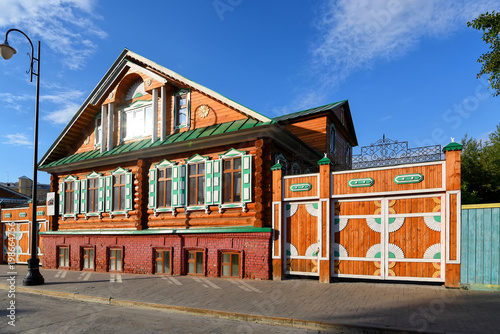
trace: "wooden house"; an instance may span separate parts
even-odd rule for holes
[[[353,148],[357,143],[348,102],[344,101],[288,115],[272,118],[256,112],[139,55],[125,49],[113,64],[41,160],[39,169],[51,174],[51,190],[57,193],[58,214],[49,217],[49,230],[42,233],[44,246],[43,266],[49,268],[185,275],[198,275],[266,279],[271,277],[272,224],[273,218],[272,202],[273,190],[271,167],[278,163],[284,176],[318,172],[318,162],[325,154],[338,165],[349,166]]]

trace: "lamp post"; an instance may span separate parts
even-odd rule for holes
[[[33,172],[32,195],[32,215],[31,238],[31,256],[28,260],[28,272],[23,281],[23,285],[40,285],[44,284],[44,279],[39,270],[39,260],[37,255],[38,251],[37,242],[38,231],[37,216],[37,188],[38,146],[38,129],[39,107],[40,57],[40,41],[38,41],[37,58],[34,57],[34,49],[33,44],[29,37],[23,32],[17,29],[11,29],[6,32],[4,44],[0,44],[0,54],[6,61],[18,52],[8,44],[8,36],[10,32],[15,31],[20,33],[25,36],[31,45],[30,64],[29,75],[30,73],[30,82],[34,81],[32,76],[36,76],[36,91],[35,114],[34,137],[34,153]],[[34,68],[34,62],[36,62],[36,72]]]

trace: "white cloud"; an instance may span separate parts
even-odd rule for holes
[[[25,135],[18,133],[14,134],[10,134],[2,136],[8,139],[8,140],[1,143],[3,144],[19,146],[33,146],[33,141],[28,139]]]
[[[457,1],[441,0],[345,0],[331,0],[321,7],[317,25],[320,37],[312,49],[315,64],[330,82],[342,80],[355,71],[369,67],[377,61],[386,61],[403,56],[418,46],[419,42],[424,38],[442,38],[450,33],[466,26],[466,22],[476,17],[481,13],[500,8],[500,1],[496,0]]]
[[[0,93],[0,101],[4,107],[14,109],[20,112],[24,109],[22,102],[33,99],[33,96],[27,95],[28,94],[20,95],[16,95],[9,93]]]
[[[64,89],[55,84],[51,84],[53,94],[45,94],[40,97],[40,101],[44,102],[44,105],[48,105],[55,106],[54,111],[44,112],[42,114],[42,119],[50,122],[55,125],[63,125],[67,124],[81,106],[79,104],[84,95],[84,92],[78,90]],[[49,107],[45,107],[47,110]]]
[[[65,66],[71,69],[78,69],[82,68],[88,56],[96,50],[97,46],[91,39],[96,38],[106,38],[106,33],[93,22],[100,20],[98,15],[93,12],[95,1],[91,0],[1,0],[0,5],[0,27],[5,28],[15,27],[24,31],[30,36],[35,36],[40,39],[53,50],[63,55],[62,61]]]
[[[73,103],[67,103],[62,106],[62,108],[51,112],[43,116],[42,119],[50,122],[56,125],[63,125],[67,124],[79,109],[80,105]]]

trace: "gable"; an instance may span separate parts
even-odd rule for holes
[[[99,136],[96,120],[99,116],[103,105],[107,106],[113,104],[113,109],[109,109],[115,114],[110,133],[110,142],[113,147],[124,143],[122,133],[124,121],[115,115],[130,101],[150,101],[152,107],[157,111],[163,110],[167,113],[164,120],[158,112],[153,115],[155,125],[151,134],[152,140],[165,135],[212,126],[230,121],[252,119],[258,122],[271,122],[269,118],[228,99],[221,95],[141,56],[125,49],[120,55],[59,136],[40,161],[40,165],[46,165],[52,162],[73,154],[98,150],[96,143]],[[182,88],[190,91],[191,124],[185,129],[176,129],[172,119],[175,107],[173,93]],[[101,120],[105,130],[109,130],[107,117]],[[166,102],[162,101],[162,93],[169,97]],[[108,145],[108,138],[99,138],[105,140],[104,144]],[[145,111],[145,117],[149,116],[149,111]]]

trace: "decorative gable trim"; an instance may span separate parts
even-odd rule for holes
[[[194,155],[188,159],[185,159],[185,162],[186,164],[199,162],[204,161],[210,160],[209,159],[208,157],[204,157],[198,154],[196,154]]]
[[[219,154],[219,156],[221,159],[228,158],[236,156],[242,156],[246,154],[246,151],[241,151],[234,148],[232,148],[223,154]]]

